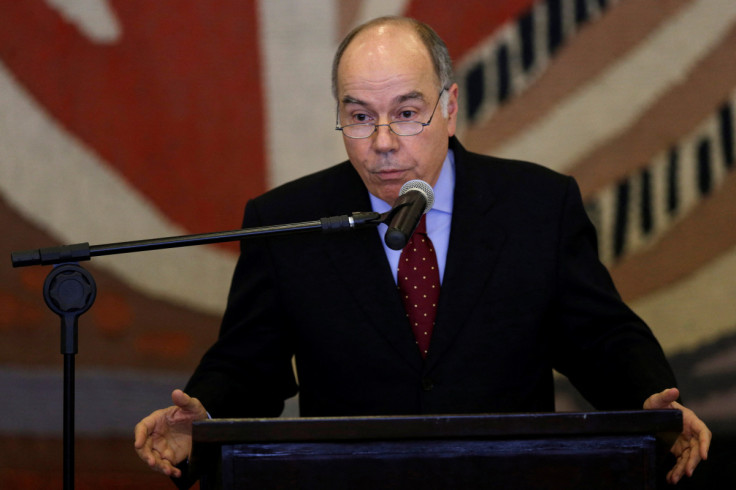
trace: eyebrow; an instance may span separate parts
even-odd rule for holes
[[[399,104],[409,100],[417,99],[426,102],[426,99],[423,93],[419,91],[411,91],[411,92],[404,94],[398,96],[394,98],[394,103]],[[347,95],[342,98],[342,104],[355,104],[364,106],[368,106],[368,103],[352,96]]]

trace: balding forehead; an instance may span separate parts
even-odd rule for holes
[[[345,50],[337,71],[336,81],[341,92],[348,80],[356,77],[381,83],[391,78],[420,74],[436,78],[436,71],[429,51],[414,31],[403,26],[379,26],[360,33]],[[337,98],[342,97],[336,93]]]
[[[424,44],[411,24],[395,22],[389,22],[367,28],[357,34],[347,46],[343,55],[349,51],[351,51],[369,48],[372,46],[393,44],[401,46],[405,48],[419,49],[430,55]]]

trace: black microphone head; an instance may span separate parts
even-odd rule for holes
[[[434,195],[432,187],[422,180],[412,180],[405,183],[401,188],[388,224],[388,229],[384,238],[385,243],[394,250],[402,250],[420,222],[421,216],[431,209],[434,203]]]
[[[434,201],[434,193],[432,187],[426,182],[419,179],[415,179],[406,182],[400,189],[399,196],[401,196],[412,190],[416,190],[424,195],[426,203],[423,213],[428,212],[433,207]]]

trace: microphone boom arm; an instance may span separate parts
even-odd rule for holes
[[[269,235],[279,235],[313,231],[321,231],[327,233],[352,230],[380,224],[386,220],[388,213],[364,212],[356,212],[349,215],[334,216],[312,221],[241,229],[230,231],[159,238],[89,246],[87,242],[74,244],[11,252],[12,267],[22,267],[36,265],[51,265],[72,262],[87,261],[96,256],[119,254],[235,241],[250,237]]]

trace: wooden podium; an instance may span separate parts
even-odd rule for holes
[[[440,416],[355,417],[279,419],[219,419],[194,423],[192,469],[200,475],[202,489],[444,489],[651,489],[661,487],[663,472],[657,470],[682,427],[681,411],[654,411]]]

